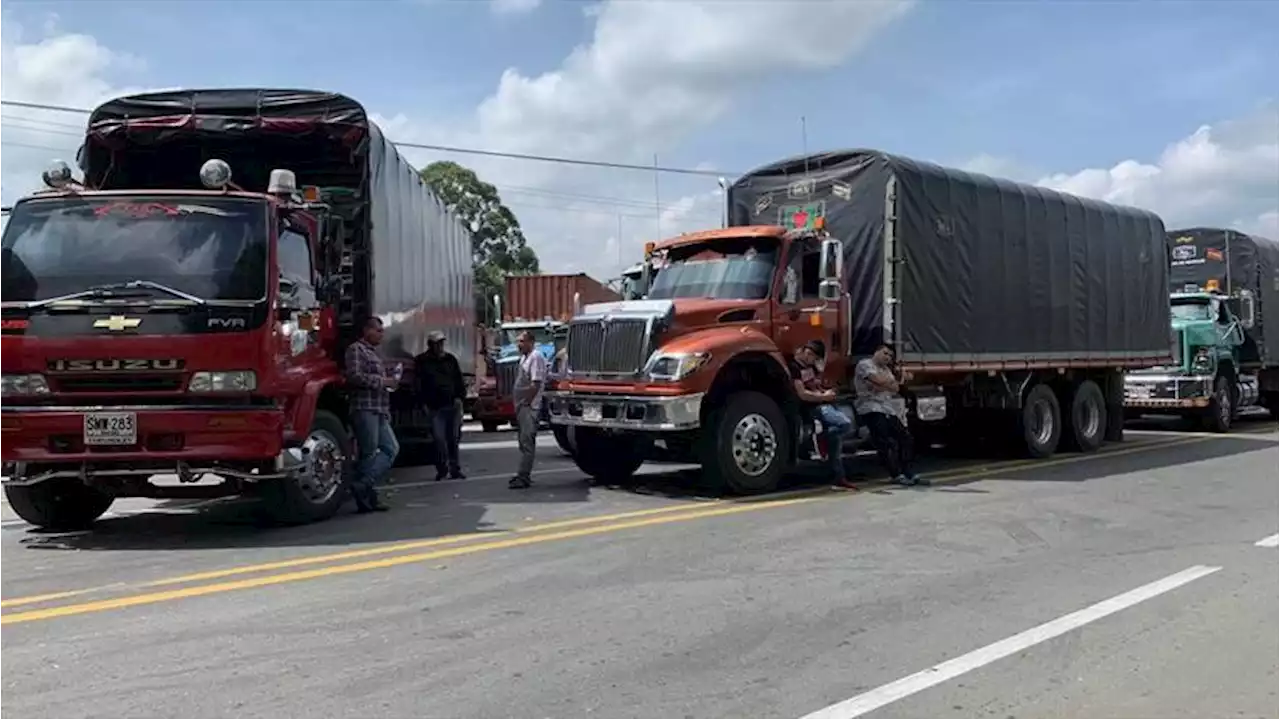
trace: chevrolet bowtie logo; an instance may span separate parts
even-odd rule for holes
[[[93,324],[93,328],[105,329],[112,331],[121,331],[138,327],[141,323],[141,318],[133,318],[122,316],[111,316],[107,318],[96,320]]]

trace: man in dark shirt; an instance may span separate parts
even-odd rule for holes
[[[349,345],[345,353],[344,364],[346,383],[349,393],[351,417],[356,437],[359,460],[352,480],[351,491],[359,512],[386,511],[377,496],[376,485],[389,471],[399,451],[399,444],[390,423],[390,394],[398,384],[398,379],[387,374],[383,361],[377,349],[383,338],[383,325],[378,317],[370,317],[362,324],[362,337]]]
[[[419,401],[431,415],[436,456],[437,482],[448,476],[454,479],[464,479],[459,462],[459,446],[462,411],[466,390],[459,364],[456,357],[444,350],[445,337],[442,332],[434,331],[429,334],[427,351],[415,357],[415,374]]]
[[[801,402],[811,405],[823,427],[827,442],[828,462],[834,483],[852,488],[845,475],[842,452],[843,436],[852,426],[852,422],[831,403],[836,397],[834,390],[823,387],[818,367],[822,346],[815,342],[810,342],[797,349],[793,358],[788,364],[795,391]]]

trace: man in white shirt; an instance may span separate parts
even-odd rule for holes
[[[542,354],[535,349],[535,341],[532,332],[525,331],[518,336],[517,347],[521,357],[513,390],[518,432],[518,443],[521,456],[518,471],[508,484],[511,489],[523,489],[532,486],[531,473],[535,459],[536,441],[543,389],[547,376],[547,363]]]

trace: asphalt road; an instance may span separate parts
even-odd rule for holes
[[[468,433],[463,458],[470,480],[434,483],[431,468],[397,469],[387,515],[344,515],[321,525],[284,529],[262,528],[246,504],[120,503],[92,534],[40,534],[6,516],[0,535],[4,709],[19,717],[355,718],[696,717],[850,719],[854,717],[1149,718],[1277,717],[1277,637],[1277,425],[1256,421],[1230,436],[1132,431],[1125,443],[1093,456],[1063,455],[1044,463],[928,459],[935,487],[906,490],[868,481],[861,492],[834,492],[798,475],[786,493],[751,501],[725,500],[699,487],[698,473],[649,465],[636,487],[590,487],[547,437],[541,444],[536,488],[520,493],[504,486],[515,464],[514,435]],[[873,463],[859,460],[850,465],[878,477]]]

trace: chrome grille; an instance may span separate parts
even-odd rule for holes
[[[520,362],[517,358],[516,360],[501,362],[496,363],[495,374],[496,387],[497,393],[500,398],[508,398],[514,396],[514,386],[518,371]]]
[[[640,371],[649,354],[648,319],[618,318],[605,322],[598,320],[585,320],[573,323],[569,329],[568,345],[569,371],[573,373],[629,375]]]

